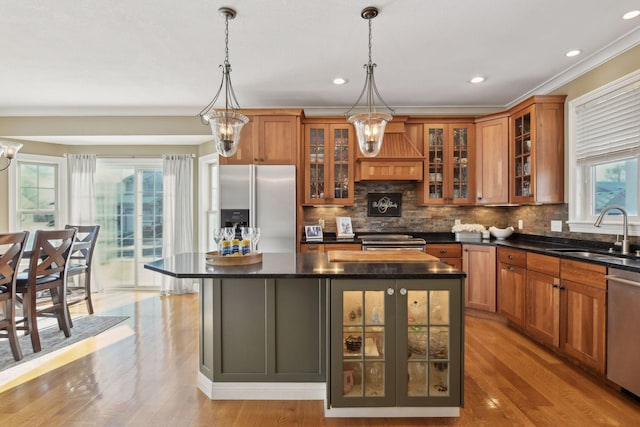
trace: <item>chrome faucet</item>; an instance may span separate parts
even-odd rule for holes
[[[627,213],[625,209],[619,206],[615,205],[606,206],[601,212],[594,224],[595,227],[600,227],[602,222],[605,215],[609,210],[616,209],[620,211],[623,215],[623,231],[622,250],[622,254],[629,254],[629,249],[630,247],[628,237],[628,217]]]

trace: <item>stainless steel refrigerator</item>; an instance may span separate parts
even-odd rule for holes
[[[296,177],[295,166],[291,165],[222,165],[219,169],[220,209],[249,210],[249,226],[260,227],[261,231],[261,237],[258,246],[260,252],[296,252]]]

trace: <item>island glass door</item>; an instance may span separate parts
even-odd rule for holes
[[[455,280],[408,280],[398,281],[397,338],[398,353],[397,358],[397,406],[457,406],[461,404],[462,326],[460,320],[462,316],[461,289],[460,282]]]
[[[357,280],[334,280],[332,284],[332,307],[331,311],[332,339],[331,358],[332,362],[331,385],[331,403],[335,407],[393,406],[395,401],[394,361],[395,355],[394,321],[395,314],[394,280],[361,281]]]

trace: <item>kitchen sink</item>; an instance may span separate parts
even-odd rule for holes
[[[622,261],[630,259],[624,255],[613,253],[604,253],[600,251],[593,250],[582,248],[555,248],[547,250],[550,252],[561,253],[587,259],[603,261],[619,260]]]

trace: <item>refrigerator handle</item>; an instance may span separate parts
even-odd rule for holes
[[[256,203],[257,196],[256,195],[256,165],[251,164],[249,169],[250,173],[249,186],[249,198],[250,196],[249,205],[249,225],[253,227],[259,226],[256,223],[257,214],[256,212],[257,208]]]

